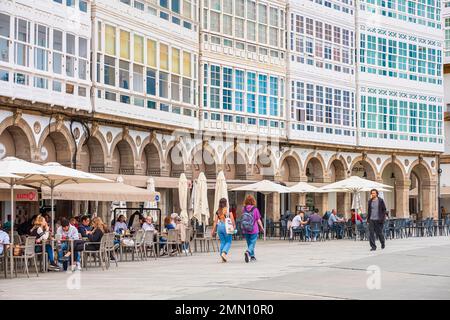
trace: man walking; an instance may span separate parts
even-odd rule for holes
[[[369,240],[371,248],[371,251],[375,251],[377,249],[375,240],[375,234],[379,239],[381,244],[381,248],[384,249],[385,247],[385,240],[383,232],[383,228],[386,215],[386,207],[385,203],[383,199],[378,197],[379,193],[375,188],[371,192],[371,198],[368,202],[368,215],[367,219],[369,224]]]

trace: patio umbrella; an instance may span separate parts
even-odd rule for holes
[[[11,221],[10,244],[11,242],[10,251],[10,267],[11,277],[13,277],[14,271],[13,258],[14,236],[13,237],[14,231],[15,209],[14,200],[14,186],[22,184],[27,184],[31,182],[42,181],[48,178],[46,169],[42,166],[29,162],[13,157],[6,157],[0,161],[0,169],[2,173],[0,177],[0,180],[10,186],[11,206]]]
[[[207,219],[209,218],[209,210],[207,194],[207,180],[205,174],[201,172],[197,180],[197,184],[195,192],[194,207],[194,212],[193,216],[198,221],[204,225],[208,223]]]
[[[279,184],[267,180],[263,180],[256,183],[251,184],[242,186],[234,189],[231,191],[246,191],[259,192],[265,195],[265,209],[266,213],[264,215],[264,241],[266,240],[267,210],[267,195],[273,193],[291,193],[290,189]]]
[[[115,220],[116,219],[115,214],[114,212],[116,208],[126,208],[127,206],[126,202],[121,200],[119,200],[116,198],[111,204],[111,221]],[[116,183],[124,184],[124,180],[122,176],[118,176],[116,179]],[[117,211],[119,215],[124,215],[126,219],[127,217],[127,211],[125,210],[120,210],[118,211]]]
[[[147,181],[147,189],[150,193],[154,193],[156,192],[155,187],[155,181],[151,176]],[[146,201],[144,205],[145,208],[157,208],[157,202],[153,201]],[[150,214],[152,218],[154,223],[157,222],[157,215],[155,211],[151,210],[150,209]]]
[[[67,167],[55,162],[51,162],[43,165],[46,171],[47,179],[29,184],[31,185],[39,187],[45,186],[50,188],[51,198],[51,223],[52,231],[55,232],[54,227],[54,199],[53,195],[55,188],[61,185],[67,184],[80,183],[99,183],[112,182],[105,178],[101,177],[88,173],[78,170]]]
[[[219,207],[219,203],[220,199],[224,198],[227,200],[227,204],[229,207],[228,196],[228,189],[225,177],[223,171],[220,171],[217,177],[215,187],[214,209],[213,213],[216,213]]]
[[[180,176],[179,180],[178,189],[179,196],[180,212],[180,216],[182,220],[182,222],[187,226],[189,222],[189,218],[187,209],[188,203],[187,205],[188,189],[188,181],[185,174],[183,172]]]
[[[290,187],[289,188],[291,193],[316,193],[320,192],[320,189],[316,187],[305,182],[299,182],[299,183]]]
[[[318,188],[323,192],[348,192],[355,193],[365,191],[369,191],[373,189],[376,189],[380,191],[389,191],[392,187],[392,186],[361,178],[357,176],[350,176],[352,177]]]

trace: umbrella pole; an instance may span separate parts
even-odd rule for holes
[[[10,243],[11,243],[10,248],[10,267],[11,279],[13,278],[14,268],[14,257],[13,253],[14,241],[14,183],[11,183],[10,187],[11,197],[11,227],[10,232],[11,236]]]
[[[51,220],[52,230],[53,234],[56,234],[54,228],[55,227],[54,222],[54,199],[53,195],[54,189],[52,185],[51,187]]]
[[[265,198],[265,205],[264,222],[264,241],[266,241],[266,233],[267,217],[267,213],[268,209],[267,204],[268,203],[267,200],[268,195],[266,193]]]

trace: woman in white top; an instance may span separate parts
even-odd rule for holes
[[[50,239],[49,227],[46,220],[43,216],[39,215],[35,219],[33,228],[30,231],[30,235],[36,237],[36,243],[35,252],[38,253],[42,252],[42,247],[40,244],[44,241]],[[54,256],[51,244],[45,244],[45,249],[48,256],[49,262],[48,270],[57,271],[61,270],[57,265],[54,260]]]

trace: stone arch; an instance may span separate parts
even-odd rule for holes
[[[262,146],[255,154],[253,161],[254,168],[253,173],[256,180],[264,179],[273,181],[276,173],[275,168],[277,162],[271,149]]]
[[[349,175],[348,171],[349,171],[347,162],[345,160],[342,156],[338,157],[337,156],[333,156],[329,161],[329,163],[327,169],[328,174],[330,181],[330,182],[334,182],[339,181],[345,179]]]
[[[247,180],[247,165],[249,164],[249,160],[247,155],[243,149],[239,146],[233,147],[235,146],[229,146],[225,151],[222,160],[224,171],[225,176],[227,180]]]
[[[163,162],[162,161],[162,157],[163,153],[160,145],[156,139],[150,142],[150,138],[147,138],[142,145],[140,155],[141,162],[141,166],[145,175],[150,176],[161,176],[161,171]]]
[[[294,182],[299,182],[301,178],[302,169],[300,157],[294,152],[288,152],[283,154],[280,160],[280,174],[282,178],[282,181],[287,182],[291,181]]]
[[[204,172],[208,180],[209,179],[215,179],[217,172],[217,165],[219,164],[219,160],[215,151],[210,145],[204,145],[200,143],[194,147],[191,153],[191,161],[193,176],[195,180],[201,172]]]
[[[25,120],[21,119],[15,122],[12,116],[3,121],[0,125],[0,143],[4,145],[5,151],[5,156],[12,156],[28,161],[36,160],[34,158],[37,150],[33,132]]]
[[[311,153],[305,160],[304,169],[304,176],[308,177],[308,182],[321,183],[325,180],[327,176],[326,169],[327,167],[323,158],[320,154]]]
[[[38,148],[39,153],[43,155],[43,151],[46,150],[48,155],[47,159],[39,159],[45,162],[57,162],[65,166],[72,167],[73,156],[75,152],[75,143],[71,134],[68,128],[64,125],[57,122],[54,122],[44,130],[41,136],[39,141]]]
[[[111,146],[109,157],[111,162],[111,169],[113,174],[134,175],[135,173],[135,159],[137,159],[137,151],[136,146],[132,138],[128,135],[119,134],[114,140]]]
[[[428,164],[424,161],[417,160],[410,165],[409,176],[411,181],[410,192],[411,196],[409,200],[409,213],[416,214],[418,219],[421,219],[429,217],[437,216],[436,198],[437,194],[436,190],[437,184],[436,179],[433,178],[433,174]]]
[[[77,162],[77,166],[83,171],[95,173],[105,173],[107,150],[107,146],[106,142],[104,138],[101,134],[97,133],[87,139],[85,134],[82,138],[79,144]]]
[[[387,159],[383,164],[380,171],[380,178],[384,184],[392,186],[391,192],[385,192],[383,195],[387,209],[392,216],[401,217],[405,217],[409,215],[408,209],[410,180],[407,177],[402,163],[396,159]]]
[[[167,148],[167,152],[165,156],[165,168],[168,173],[170,177],[174,177],[178,178],[182,173],[186,173],[185,170],[185,166],[188,162],[187,152],[183,144],[172,141]]]
[[[378,174],[377,167],[375,164],[370,158],[366,157],[358,156],[352,162],[350,166],[350,171],[351,171],[350,175],[354,176],[354,175],[369,179],[374,181],[377,180]]]

